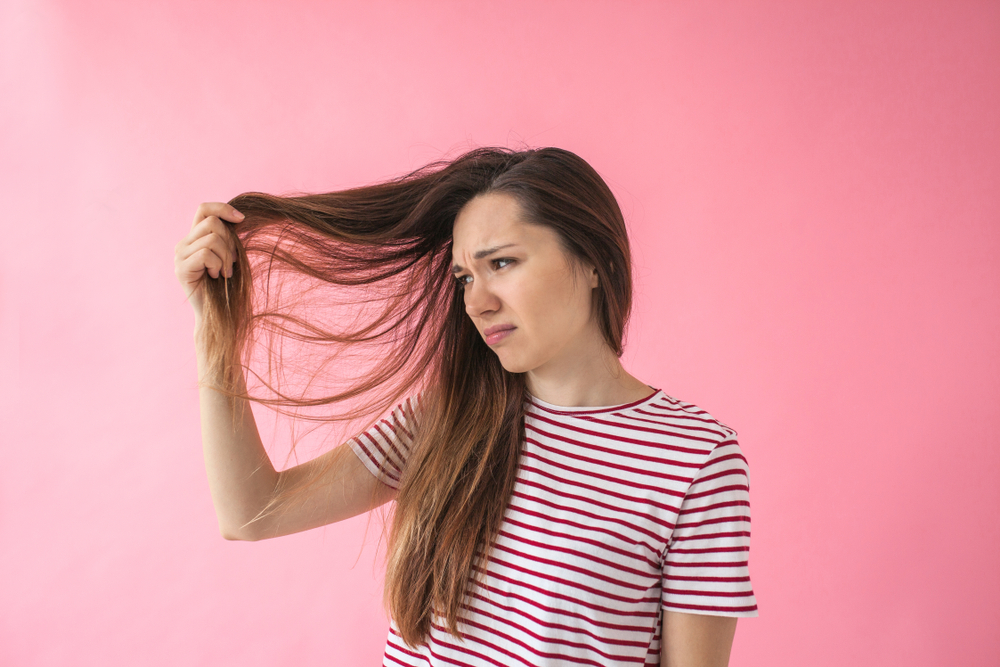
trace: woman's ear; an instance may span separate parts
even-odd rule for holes
[[[595,266],[590,266],[589,273],[589,280],[591,288],[597,288],[599,283],[598,278],[598,274]]]

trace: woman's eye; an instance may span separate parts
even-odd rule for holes
[[[514,260],[510,258],[501,258],[492,260],[492,263],[496,269],[500,269],[510,264],[505,264],[501,266],[496,265],[500,262],[512,263]],[[460,288],[464,288],[468,283],[467,278],[471,278],[471,276],[466,275],[462,276],[455,276],[456,283]]]

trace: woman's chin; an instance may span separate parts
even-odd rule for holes
[[[525,363],[523,359],[522,359],[501,353],[498,355],[500,363],[507,372],[514,373],[522,373],[526,372],[532,368],[529,364]]]

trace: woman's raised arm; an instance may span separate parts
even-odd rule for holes
[[[318,458],[279,473],[274,468],[262,444],[249,403],[245,400],[226,396],[211,388],[219,379],[206,376],[208,364],[203,336],[203,305],[202,286],[207,272],[214,280],[224,273],[230,276],[235,254],[222,220],[238,222],[244,217],[227,204],[215,202],[200,205],[189,233],[175,248],[175,271],[195,312],[194,340],[197,352],[203,453],[212,497],[223,538],[235,540],[259,540],[301,531],[349,518],[388,501],[396,491],[378,481],[345,444]],[[312,479],[317,478],[290,506],[252,522],[279,491]],[[238,390],[246,391],[241,377]]]
[[[207,386],[200,388],[201,427],[204,458],[212,497],[223,538],[234,540],[260,540],[298,532],[346,519],[371,509],[391,499],[396,491],[378,480],[345,444],[315,459],[281,472],[276,472],[262,444],[249,403],[245,400],[230,398]],[[251,522],[279,490],[310,481],[312,477],[317,477],[314,483],[301,493],[290,506]],[[202,347],[198,343],[199,373],[204,369]]]

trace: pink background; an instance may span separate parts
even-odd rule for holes
[[[201,200],[225,200],[243,191],[331,190],[382,179],[475,145],[556,145],[575,151],[593,164],[617,193],[633,233],[638,294],[626,365],[645,381],[706,409],[737,430],[750,463],[754,529],[750,567],[761,616],[739,622],[732,665],[996,665],[1000,660],[1000,193],[1000,2],[506,2],[243,3],[4,0],[0,5],[0,193],[4,244],[0,274],[0,464],[0,663],[7,665],[373,665],[380,659],[386,628],[375,548],[378,526],[362,519],[266,543],[229,543],[219,537],[202,464],[191,312],[173,275],[172,254]]]

